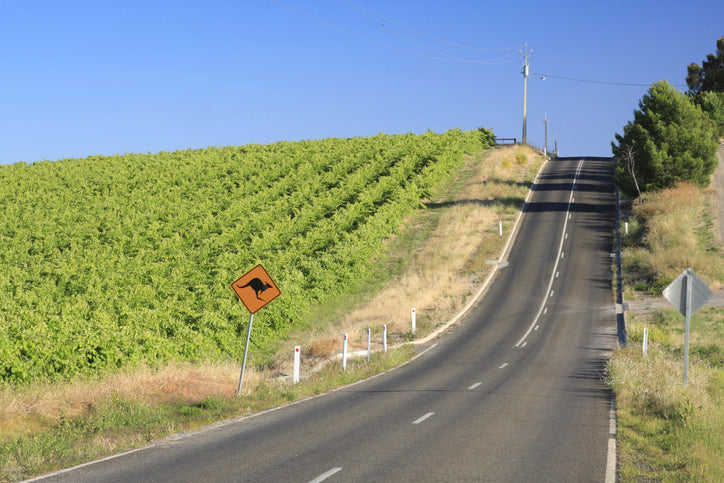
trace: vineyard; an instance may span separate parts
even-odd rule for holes
[[[282,337],[299,324],[311,304],[345,291],[351,284],[369,275],[374,263],[384,252],[383,241],[393,234],[404,217],[417,207],[462,164],[464,153],[479,151],[493,144],[492,132],[481,129],[474,131],[451,130],[447,132],[292,142],[146,154],[133,154],[0,166],[0,381],[11,382],[64,378],[146,363],[152,366],[173,360],[196,361],[239,357],[243,347],[247,314],[228,285],[253,266],[262,262],[283,293],[264,310],[254,323],[253,343],[258,349]]]

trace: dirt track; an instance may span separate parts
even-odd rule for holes
[[[713,178],[714,186],[718,194],[719,214],[718,218],[719,236],[720,236],[719,240],[720,242],[724,241],[724,142],[722,142],[719,147],[717,154],[719,160],[719,164],[714,173]]]

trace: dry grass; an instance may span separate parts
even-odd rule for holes
[[[497,222],[502,219],[510,226],[518,208],[495,200],[523,200],[533,176],[542,162],[540,154],[528,147],[511,146],[470,157],[460,176],[439,199],[407,220],[407,230],[422,228],[430,231],[423,244],[414,247],[414,253],[405,253],[405,247],[391,248],[399,257],[408,258],[407,269],[388,283],[382,290],[338,319],[319,322],[283,346],[274,362],[261,369],[254,366],[252,358],[247,365],[244,380],[244,392],[249,393],[262,382],[287,376],[291,373],[293,345],[301,345],[303,372],[308,374],[335,353],[342,351],[342,332],[350,333],[350,350],[366,348],[367,327],[373,327],[375,349],[381,347],[381,324],[388,324],[390,344],[409,337],[410,308],[417,308],[419,330],[429,330],[444,322],[457,311],[490,268],[483,261],[500,250],[503,240],[498,234]],[[229,397],[235,393],[239,375],[239,363],[171,365],[159,370],[145,368],[113,374],[94,380],[33,384],[20,388],[6,386],[0,390],[0,437],[38,430],[56,424],[59,419],[82,414],[110,397],[119,396],[126,399],[159,404],[179,402],[193,403],[215,396]],[[425,226],[431,219],[436,223],[432,228]]]
[[[635,223],[640,223],[644,228],[641,232],[643,236],[637,245],[635,239],[623,253],[625,269],[629,281],[644,281],[651,291],[658,292],[689,266],[715,290],[721,287],[724,276],[724,262],[714,242],[714,227],[710,205],[711,195],[689,184],[683,183],[674,188],[644,195],[644,205],[634,205],[633,212]],[[712,240],[706,244],[703,239]]]
[[[722,354],[721,309],[705,308],[692,318],[692,332],[687,385],[683,386],[683,318],[677,311],[669,310],[651,314],[633,314],[627,322],[628,342],[626,347],[617,349],[608,364],[608,381],[616,392],[618,427],[618,477],[620,481],[722,481],[724,474],[724,374]],[[649,328],[649,348],[646,356],[642,356],[643,327]]]
[[[618,426],[618,478],[622,481],[724,481],[724,364],[722,342],[722,310],[717,308],[704,308],[692,317],[687,386],[683,386],[683,316],[671,309],[650,313],[631,313],[627,319],[628,346],[616,350],[608,365],[610,385],[616,390]],[[721,240],[716,237],[716,193],[713,189],[701,190],[686,183],[674,188],[644,195],[644,205],[634,207],[630,234],[625,238],[624,265],[628,284],[626,297],[636,296],[636,289],[659,297],[663,288],[686,268],[691,267],[713,289],[719,289],[724,279],[724,260],[721,255]],[[643,357],[641,346],[645,326],[648,330],[650,343],[647,357]]]
[[[411,308],[416,308],[418,335],[429,332],[452,317],[462,306],[492,267],[484,262],[489,258],[496,258],[504,241],[499,235],[498,222],[503,219],[506,230],[510,228],[534,177],[543,160],[540,153],[527,146],[508,146],[475,157],[471,155],[459,179],[452,183],[453,188],[406,221],[407,230],[419,230],[433,213],[438,215],[434,227],[427,235],[423,244],[415,249],[412,254],[403,252],[395,256],[407,257],[406,270],[364,303],[353,306],[333,320],[318,323],[314,331],[297,335],[305,338],[302,347],[312,347],[315,355],[327,357],[342,350],[342,333],[349,333],[349,351],[366,349],[367,327],[373,330],[372,344],[374,350],[382,346],[381,328],[384,323],[388,328],[388,342],[400,341],[410,337]],[[510,206],[510,201],[519,198],[518,206]],[[404,233],[397,239],[406,237]]]
[[[669,420],[683,420],[693,408],[710,409],[715,405],[708,390],[715,369],[693,358],[690,362],[687,387],[682,387],[683,375],[683,366],[680,358],[674,357],[659,344],[653,341],[650,345],[646,358],[642,357],[640,346],[632,345],[624,349],[618,349],[619,353],[612,359],[609,367],[616,391],[617,403],[621,406],[633,407],[640,411]]]
[[[158,371],[143,368],[92,380],[76,380],[68,382],[46,383],[36,383],[18,389],[6,385],[0,392],[0,436],[6,436],[19,432],[26,432],[41,429],[62,417],[73,417],[84,413],[109,397],[120,395],[127,399],[161,404],[177,402],[195,403],[211,396],[229,396],[235,393],[239,370],[237,364],[203,364],[199,365],[170,365]],[[250,386],[256,385],[259,375],[252,369],[248,377]]]

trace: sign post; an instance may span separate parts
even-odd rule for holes
[[[237,390],[237,397],[241,392],[252,326],[254,313],[279,296],[281,292],[261,264],[260,264],[232,283],[231,287],[251,314],[250,315],[239,383]]]
[[[697,311],[712,297],[713,293],[709,287],[689,268],[688,268],[677,277],[662,293],[666,299],[680,311],[685,317],[684,365],[683,380],[683,384],[686,385],[688,380],[688,363],[689,349],[690,317]]]
[[[252,327],[253,319],[253,312],[250,316],[248,325],[247,334],[244,352],[240,377],[237,389],[236,396],[240,395],[241,392],[246,363],[251,331]]]

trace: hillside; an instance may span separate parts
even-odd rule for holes
[[[405,215],[418,206],[462,163],[464,152],[480,151],[492,143],[492,132],[482,129],[468,132],[453,129],[443,134],[405,135],[279,143],[152,154],[86,158],[0,167],[0,302],[0,381],[21,382],[41,378],[63,378],[145,363],[152,366],[171,361],[225,360],[240,355],[245,333],[245,313],[228,284],[255,264],[262,262],[285,294],[266,309],[254,327],[254,346],[262,349],[300,324],[309,306],[343,290],[366,274]]]

